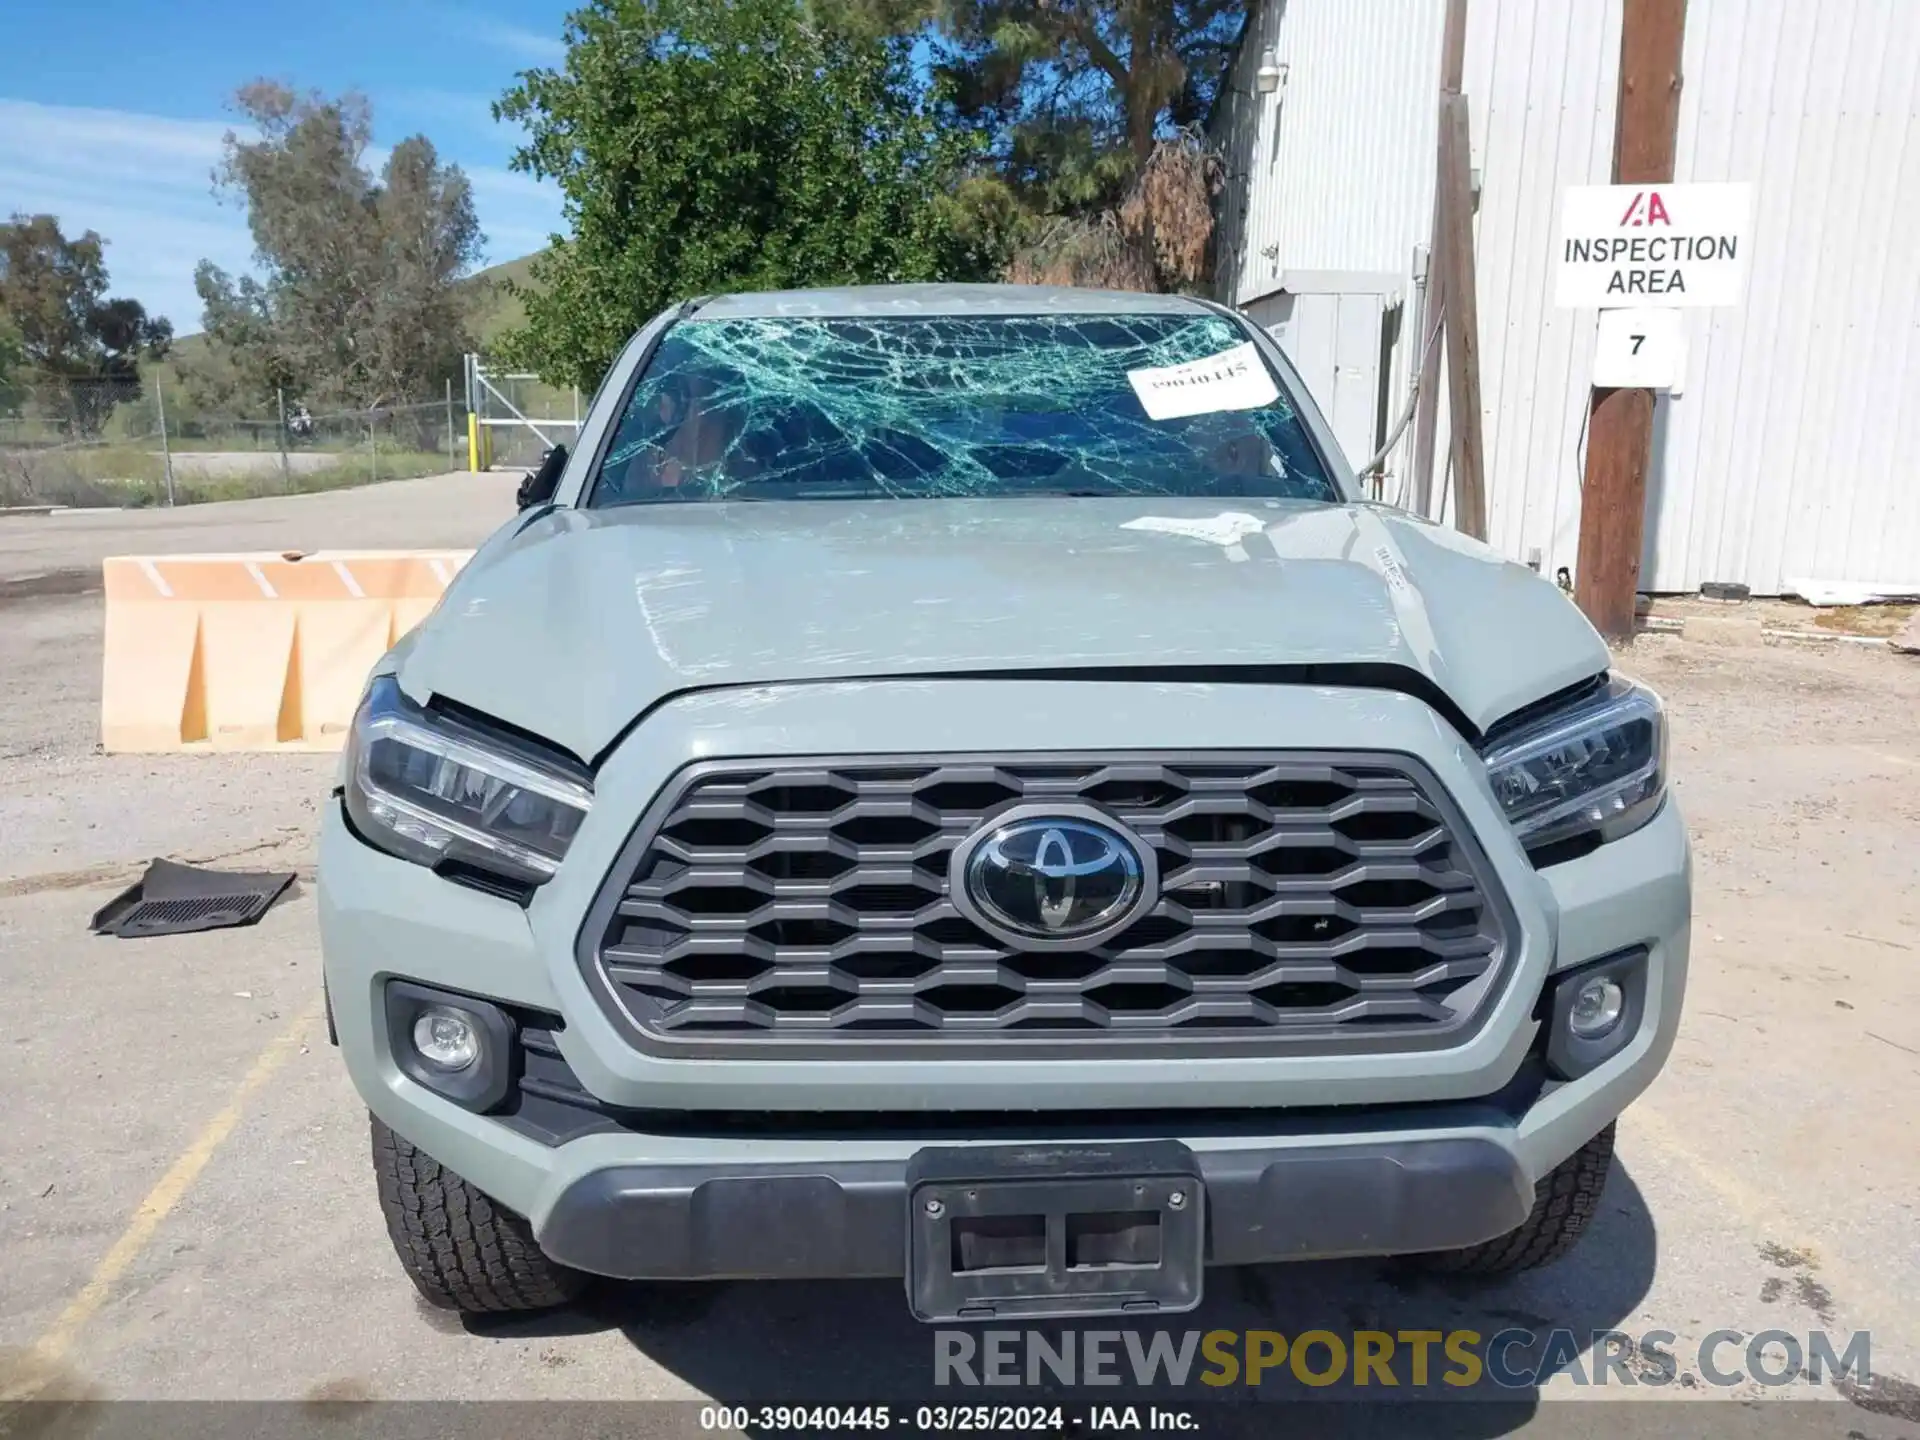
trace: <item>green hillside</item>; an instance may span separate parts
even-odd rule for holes
[[[486,268],[461,283],[477,292],[473,330],[484,347],[502,333],[524,321],[524,307],[505,291],[504,282],[510,280],[526,284],[534,255],[529,255]]]

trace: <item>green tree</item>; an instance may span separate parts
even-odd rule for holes
[[[0,314],[0,410],[14,409],[25,397],[24,353],[18,332],[4,314]]]
[[[183,378],[201,403],[265,402],[282,386],[310,403],[366,406],[392,403],[435,390],[473,343],[468,330],[468,300],[457,283],[480,257],[481,237],[468,182],[458,167],[442,163],[429,140],[417,135],[396,144],[376,177],[367,162],[373,114],[363,97],[299,94],[275,82],[257,81],[236,93],[237,108],[256,127],[257,139],[228,134],[219,181],[244,201],[261,277],[232,277],[204,260],[195,274],[209,346]]]
[[[1065,137],[1088,140],[1096,153],[1117,147],[1142,166],[1168,130],[1195,126],[1205,118],[1247,14],[1248,0],[939,0],[937,20],[950,45],[941,63],[963,81],[962,104],[991,115],[1056,169],[1077,146],[1060,144]]]
[[[571,232],[533,262],[527,285],[511,287],[526,308],[527,324],[502,342],[507,358],[555,382],[592,386],[634,327],[673,301],[693,294],[826,284],[984,278],[998,269],[997,238],[989,211],[970,210],[954,197],[981,142],[913,72],[910,39],[836,25],[791,0],[594,0],[568,20],[569,51],[563,69],[530,71],[494,108],[497,117],[525,125],[530,140],[514,157],[515,168],[559,182]]]
[[[108,298],[109,279],[101,236],[91,231],[69,241],[53,215],[15,215],[0,227],[0,371],[11,371],[14,387],[24,386],[47,414],[87,436],[98,432],[117,403],[137,399],[141,392],[139,365],[142,358],[164,358],[171,341],[171,323],[149,316],[138,300]]]
[[[1116,203],[1163,140],[1202,125],[1215,98],[1250,8],[1250,0],[815,0],[867,29],[890,34],[924,30],[934,45],[934,67],[951,81],[958,110],[991,130],[1006,178],[1025,192],[1038,212],[1060,214]]]
[[[1009,277],[1023,281],[1169,290],[1190,287],[1206,279],[1219,168],[1200,133],[1250,10],[1250,0],[812,0],[875,33],[922,34],[960,115],[992,135],[998,201],[986,196],[986,179],[976,184],[975,206],[1010,211],[1015,250]]]

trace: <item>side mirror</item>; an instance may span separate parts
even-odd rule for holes
[[[523,511],[551,501],[569,457],[566,445],[555,445],[546,452],[539,467],[525,475],[516,492],[518,510]]]

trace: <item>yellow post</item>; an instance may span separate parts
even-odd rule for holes
[[[467,418],[467,424],[469,448],[469,471],[476,474],[480,470],[479,447],[479,429],[476,415],[470,411]]]

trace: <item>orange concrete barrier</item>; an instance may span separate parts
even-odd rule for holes
[[[211,750],[339,750],[370,669],[392,644],[428,614],[471,551],[341,552],[113,557],[104,561],[106,612],[102,702],[102,741],[108,752]]]

